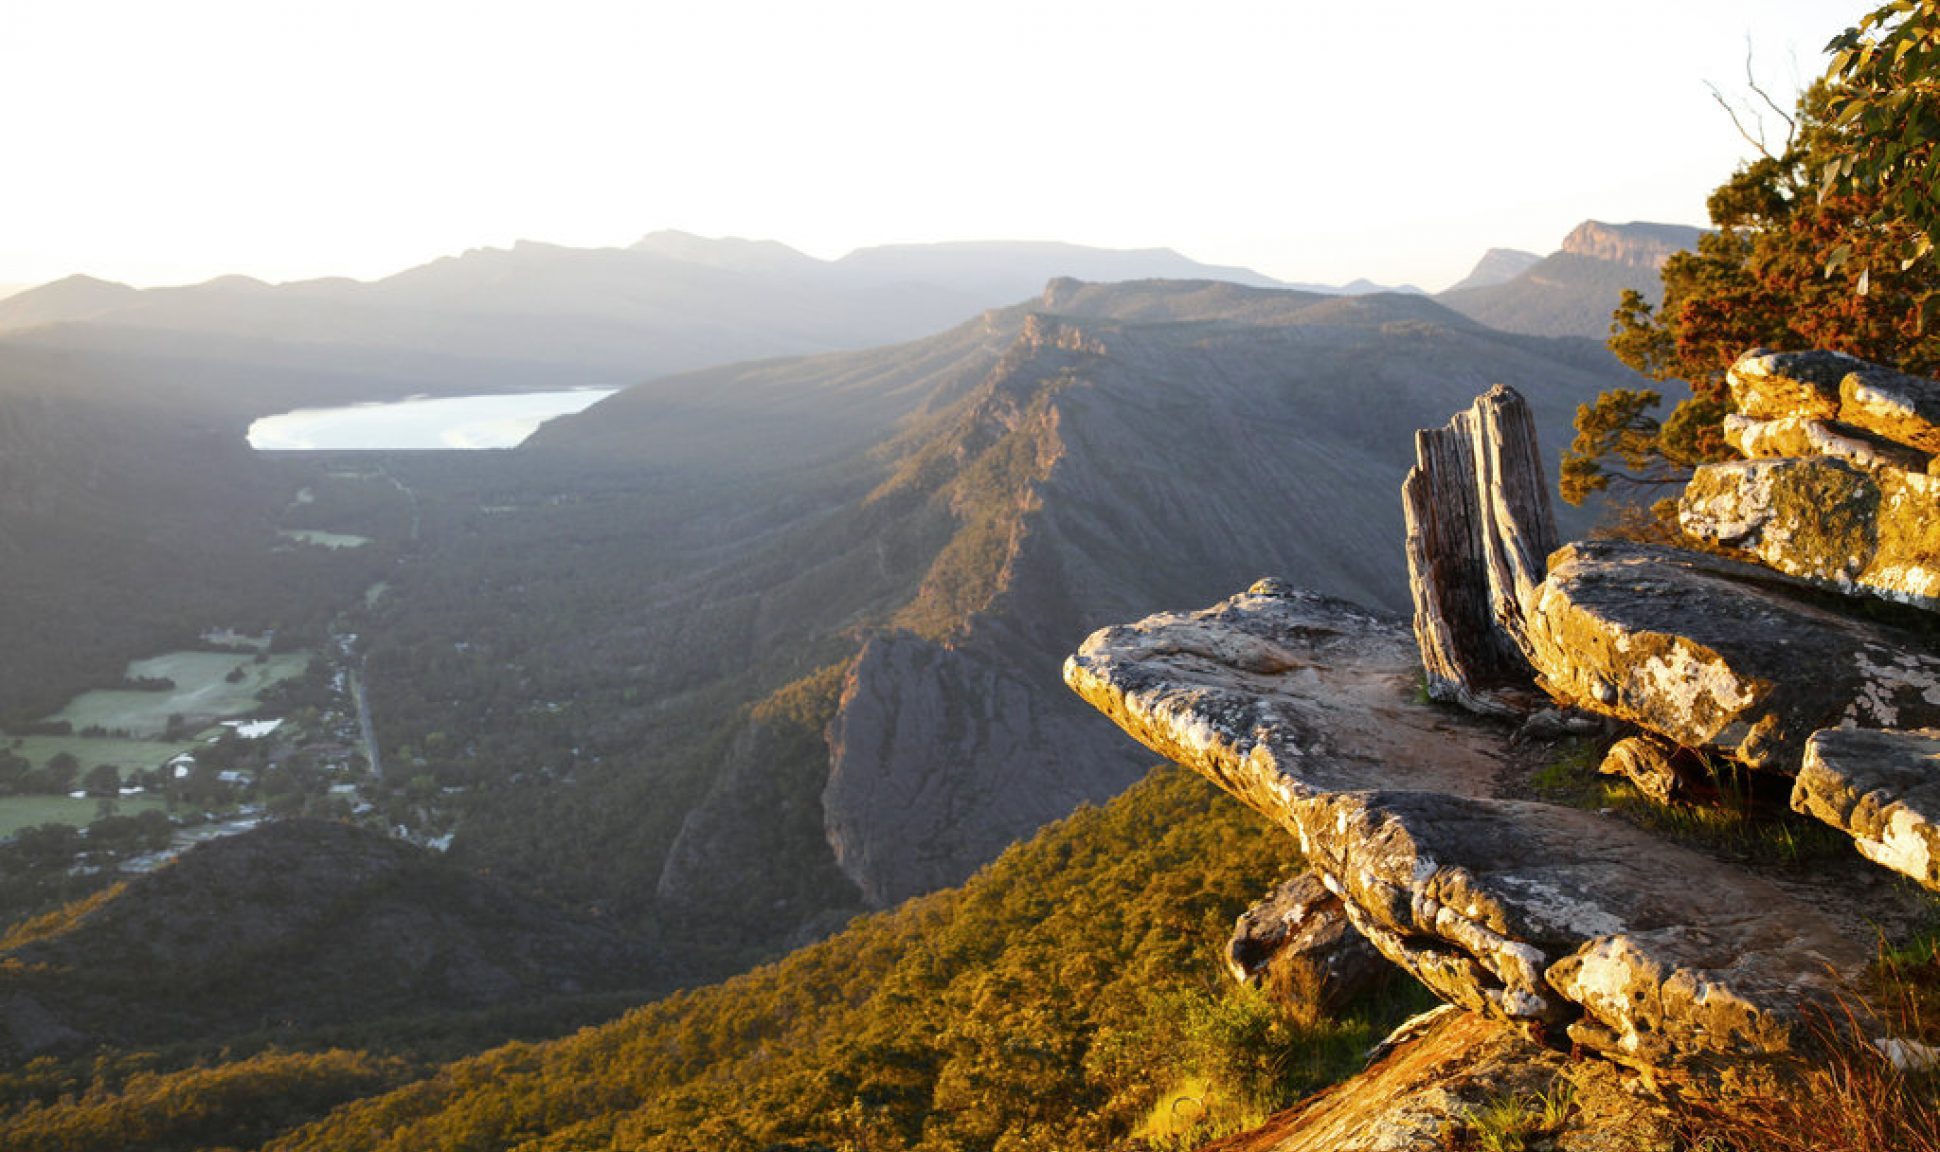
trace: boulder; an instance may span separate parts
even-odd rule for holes
[[[1416,462],[1402,488],[1414,626],[1430,695],[1485,714],[1520,715],[1534,706],[1531,671],[1518,646],[1524,602],[1542,578],[1542,562],[1558,541],[1531,410],[1516,391],[1498,384],[1443,428],[1416,433]]]
[[[1861,593],[1931,609],[1940,608],[1940,478],[1884,467],[1869,471],[1827,457],[1739,461],[1698,468],[1679,503],[1679,524],[1690,537],[1749,551],[1773,569],[1852,593]]]
[[[1225,954],[1228,970],[1240,982],[1301,995],[1310,1007],[1331,1015],[1359,994],[1382,982],[1393,968],[1351,924],[1341,901],[1313,872],[1303,872],[1278,886],[1267,898],[1239,917]]]
[[[1830,729],[1814,733],[1807,742],[1805,760],[1793,790],[1792,807],[1849,833],[1865,858],[1909,876],[1929,889],[1940,890],[1940,729],[1901,731],[1850,729]]]
[[[1148,746],[1204,774],[1288,830],[1355,926],[1387,957],[1454,1005],[1571,1036],[1622,1060],[1690,1069],[1717,1060],[1779,1056],[1797,1039],[1802,1002],[1830,997],[1835,977],[1863,966],[1867,949],[1774,885],[1594,812],[1496,796],[1503,733],[1474,719],[1413,704],[1408,637],[1400,626],[1335,601],[1267,583],[1203,612],[1160,616],[1096,633],[1065,666],[1066,683]]]
[[[1842,380],[1856,369],[1871,367],[1866,361],[1837,352],[1818,350],[1794,352],[1778,352],[1756,349],[1739,358],[1727,372],[1727,383],[1736,411],[1752,419],[1769,420],[1791,417],[1832,421],[1840,416]]]
[[[1732,448],[1747,458],[1828,457],[1865,469],[1896,468],[1904,471],[1925,472],[1933,459],[1929,455],[1844,423],[1798,417],[1758,420],[1734,413],[1724,416],[1723,437]]]
[[[1806,583],[1725,558],[1653,546],[1610,542],[1573,543],[1556,553],[1530,619],[1531,656],[1545,688],[1561,701],[1628,721],[1684,747],[1714,751],[1758,769],[1797,772],[1808,735],[1821,728],[1846,724],[1882,727],[1940,724],[1940,661],[1923,638],[1899,628],[1843,613],[1841,603]]]
[[[1626,778],[1643,794],[1660,804],[1669,805],[1686,791],[1684,779],[1677,766],[1678,746],[1653,736],[1639,735],[1624,738],[1612,745],[1600,763],[1599,773]]]
[[[1940,382],[1874,365],[1864,365],[1845,376],[1840,383],[1840,420],[1930,454],[1940,452]]]
[[[1929,455],[1940,453],[1940,381],[1915,376],[1832,351],[1769,352],[1758,348],[1740,358],[1727,373],[1727,382],[1736,410],[1744,417],[1762,421],[1794,419],[1837,422]]]

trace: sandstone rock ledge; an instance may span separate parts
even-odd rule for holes
[[[1682,746],[1720,753],[1757,769],[1796,774],[1810,733],[1828,726],[1896,727],[1940,724],[1940,659],[1918,635],[1839,610],[1807,583],[1751,565],[1700,553],[1636,544],[1593,542],[1568,545],[1550,558],[1550,576],[1538,591],[1530,622],[1530,654],[1543,686],[1558,699],[1641,726]]]
[[[1830,995],[1840,974],[1856,973],[1868,956],[1867,945],[1775,885],[1596,813],[1499,796],[1496,781],[1506,740],[1502,728],[1416,703],[1417,656],[1406,627],[1348,604],[1267,582],[1201,613],[1161,615],[1094,634],[1065,666],[1066,683],[1149,747],[1202,773],[1292,833],[1327,886],[1343,898],[1350,920],[1383,954],[1455,1005],[1584,1046],[1628,1065],[1677,1076],[1706,1074],[1786,1054],[1800,1039],[1801,1006]]]

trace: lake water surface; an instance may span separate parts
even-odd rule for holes
[[[548,419],[581,411],[618,390],[610,389],[578,389],[559,391],[429,398],[331,408],[300,409],[260,419],[251,425],[246,436],[252,448],[265,451],[424,450],[478,450],[516,447]]]

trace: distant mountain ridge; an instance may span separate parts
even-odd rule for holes
[[[1591,220],[1579,225],[1565,237],[1560,248],[1562,252],[1654,271],[1659,269],[1672,253],[1694,247],[1704,229],[1690,226],[1639,222],[1617,225]]]
[[[841,870],[874,907],[959,880],[1005,845],[1081,802],[1111,795],[1145,767],[1141,753],[1101,742],[1096,721],[1054,689],[1061,650],[1115,611],[1136,615],[1269,572],[1397,610],[1405,604],[1395,490],[1409,462],[1408,439],[1393,428],[1436,425],[1489,383],[1507,380],[1531,394],[1554,443],[1577,404],[1623,378],[1593,346],[1494,333],[1422,295],[1330,296],[1204,280],[1095,284],[1062,278],[1029,303],[899,348],[727,369],[646,384],[546,427],[522,453],[557,467],[572,459],[705,461],[731,456],[730,441],[759,443],[763,462],[812,461],[816,443],[891,454],[890,476],[859,500],[776,542],[773,579],[697,584],[687,610],[756,598],[755,617],[792,630],[819,614],[877,620],[832,699],[817,815]],[[743,765],[704,798],[674,855],[680,866],[660,875],[660,898],[703,908],[726,891],[774,891],[784,878],[761,873],[751,815],[788,799]],[[1248,494],[1281,493],[1265,505]]]
[[[188,286],[142,289],[77,275],[0,299],[0,341],[74,355],[189,358],[230,365],[248,364],[265,384],[353,367],[374,379],[369,392],[319,397],[316,401],[377,399],[417,392],[444,393],[544,387],[620,386],[656,376],[753,359],[886,345],[940,331],[983,309],[1014,304],[1059,275],[1091,280],[1216,279],[1264,287],[1286,286],[1248,268],[1202,264],[1169,249],[1116,250],[1046,242],[975,242],[891,245],[857,250],[838,260],[820,260],[777,242],[660,231],[624,248],[577,248],[531,241],[444,257],[371,282],[332,278],[273,284],[231,275]],[[1378,290],[1358,281],[1338,292]]]
[[[1493,248],[1486,252],[1469,274],[1445,291],[1456,291],[1467,288],[1487,287],[1510,281],[1541,261],[1542,256],[1517,249]]]
[[[1505,278],[1499,273],[1527,253],[1492,262],[1493,251],[1468,278],[1435,297],[1443,304],[1484,324],[1506,331],[1548,336],[1582,336],[1602,341],[1608,334],[1612,314],[1624,290],[1633,288],[1655,303],[1662,293],[1658,271],[1673,252],[1694,247],[1705,230],[1689,226],[1639,222],[1617,225],[1591,220],[1578,225],[1563,240],[1560,249]]]

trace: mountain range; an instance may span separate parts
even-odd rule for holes
[[[312,644],[352,634],[381,744],[419,794],[444,796],[457,830],[443,863],[346,840],[331,850],[372,860],[452,914],[437,930],[463,942],[485,897],[449,886],[483,872],[529,905],[532,940],[627,956],[623,980],[579,987],[648,989],[723,976],[830,933],[854,915],[959,882],[1044,824],[1122,791],[1151,761],[1057,684],[1061,657],[1098,625],[1210,600],[1268,574],[1396,613],[1407,607],[1399,491],[1414,428],[1438,426],[1491,383],[1511,383],[1531,400],[1547,445],[1563,444],[1576,404],[1631,379],[1594,340],[1506,331],[1551,325],[1557,296],[1603,303],[1645,271],[1601,230],[1569,250],[1442,300],[1412,293],[1329,294],[1233,282],[1171,254],[980,246],[893,248],[826,263],[774,244],[658,234],[625,251],[522,246],[464,254],[369,285],[336,280],[275,287],[237,278],[163,291],[68,280],[0,302],[0,549],[10,560],[10,600],[0,610],[0,716],[36,717],[82,687],[116,681],[124,663],[221,624]],[[509,452],[319,456],[250,453],[240,438],[250,420],[288,406],[431,391],[529,386],[638,381]],[[111,902],[77,928],[32,1002],[73,1032],[144,1041],[167,1008],[99,966],[135,913]],[[183,862],[170,920],[212,926],[234,911],[265,929],[263,981],[205,1039],[305,1008],[275,998],[313,986],[299,962],[318,929],[223,904],[223,869]],[[290,549],[277,530],[305,494],[365,549]],[[529,1005],[561,992],[466,944],[464,965],[514,973],[506,997]],[[1508,318],[1492,327],[1450,305],[1490,300]],[[469,1012],[476,1005],[424,993],[426,1010]],[[1107,284],[1046,270],[1141,274]],[[400,924],[434,913],[422,902],[394,910]]]
[[[586,249],[523,241],[507,249],[475,249],[368,282],[336,278],[272,284],[239,275],[183,287],[143,289],[78,275],[0,299],[0,336],[74,354],[193,357],[280,375],[352,370],[367,378],[362,392],[434,391],[622,385],[662,374],[740,360],[896,342],[939,330],[975,312],[1028,296],[1056,274],[1092,279],[1211,278],[1261,286],[1282,286],[1248,269],[1202,265],[1168,249],[1112,250],[1053,243],[954,243],[866,248],[834,261],[818,260],[776,242],[705,238],[663,230],[625,248]]]

